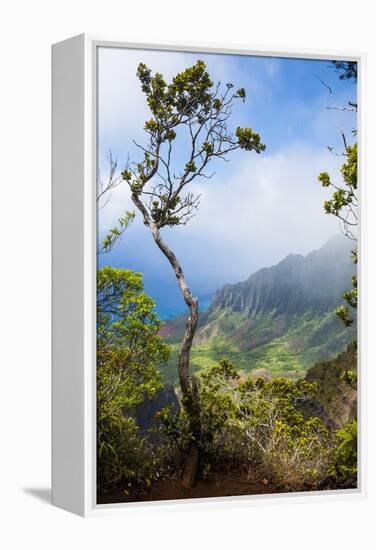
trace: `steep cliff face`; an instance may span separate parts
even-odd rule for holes
[[[209,320],[217,311],[228,307],[235,312],[243,312],[250,318],[262,313],[272,312],[276,315],[285,314],[301,314],[308,310],[324,312],[334,308],[338,303],[344,291],[348,288],[354,268],[350,261],[351,243],[344,238],[333,238],[324,246],[320,249],[312,252],[306,256],[291,254],[275,266],[262,269],[252,275],[245,281],[232,285],[228,284],[216,292],[209,309],[208,314]]]
[[[305,256],[291,254],[275,266],[262,269],[252,275],[245,281],[233,285],[227,284],[216,292],[208,310],[200,315],[199,326],[195,336],[191,359],[192,369],[199,369],[225,358],[231,359],[237,367],[248,371],[264,367],[271,375],[295,378],[305,376],[308,369],[318,362],[332,358],[345,349],[348,344],[356,338],[356,326],[347,329],[334,313],[335,308],[343,301],[342,294],[351,287],[351,279],[356,267],[351,261],[351,242],[343,236],[330,240],[321,248]],[[172,372],[186,320],[184,316],[163,327],[163,334],[173,346],[173,353],[167,370]]]

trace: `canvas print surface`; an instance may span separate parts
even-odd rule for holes
[[[97,503],[111,503],[345,489],[357,488],[357,179],[357,63],[349,61],[181,52],[99,47],[97,69]]]

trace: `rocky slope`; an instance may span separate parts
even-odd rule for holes
[[[304,411],[307,416],[319,416],[331,430],[340,428],[357,417],[357,392],[355,383],[351,384],[343,380],[343,376],[346,371],[357,372],[357,353],[355,344],[350,344],[346,350],[333,359],[315,365],[309,369],[306,376],[306,380],[310,382],[315,382],[317,386],[317,391],[313,400],[304,405]]]
[[[356,269],[350,258],[351,242],[342,236],[330,240],[321,248],[305,256],[291,254],[274,266],[262,269],[253,274],[245,281],[233,285],[227,284],[216,292],[207,311],[201,314],[192,352],[192,367],[198,369],[226,357],[247,371],[257,368],[266,368],[273,375],[284,375],[294,378],[304,376],[308,368],[320,361],[334,357],[343,350],[356,337],[356,328],[346,329],[334,313],[335,307],[342,303],[342,293],[351,286],[351,277]],[[181,317],[163,327],[161,333],[172,345],[174,352],[170,361],[171,365],[176,361],[176,355],[185,325],[185,318]]]
[[[343,237],[330,239],[321,249],[312,252],[306,256],[291,254],[274,266],[262,269],[253,274],[245,281],[232,285],[228,284],[216,292],[209,309],[208,314],[209,320],[218,310],[229,308],[235,312],[244,312],[250,319],[260,314],[270,312],[277,316],[283,314],[301,314],[308,310],[324,313],[337,305],[344,290],[348,288],[354,268],[349,260],[351,247],[351,243]]]

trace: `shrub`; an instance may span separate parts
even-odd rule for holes
[[[337,442],[338,442],[335,453],[334,465],[331,469],[331,473],[337,477],[341,481],[353,487],[357,480],[357,436],[358,432],[357,427],[357,421],[354,420],[336,432]]]
[[[255,467],[262,470],[265,477],[280,485],[286,490],[298,490],[306,486],[310,488],[318,486],[326,476],[332,462],[333,450],[333,438],[320,419],[313,417],[305,419],[299,408],[299,404],[311,398],[315,390],[315,385],[304,381],[296,382],[281,378],[276,378],[269,381],[260,378],[254,379],[250,376],[241,378],[235,368],[227,361],[223,361],[218,365],[205,371],[201,374],[201,386],[202,444],[204,451],[204,469],[208,470],[212,465],[233,468],[243,467],[250,475]]]
[[[148,484],[158,476],[159,457],[146,438],[140,435],[135,420],[131,417],[135,407],[147,397],[152,397],[161,386],[161,376],[157,367],[169,357],[169,348],[158,334],[160,323],[154,311],[154,301],[144,293],[141,275],[130,270],[106,267],[98,271],[97,278],[97,445],[98,485],[99,491],[112,489],[120,482],[133,486],[135,484]],[[127,417],[123,416],[126,409]]]
[[[135,486],[149,486],[151,482],[159,477],[160,458],[146,438],[140,436],[138,428],[134,419],[125,417],[121,414],[114,414],[101,419],[103,420],[98,424],[97,485],[101,492],[108,492],[117,488],[120,484],[124,487],[126,492],[131,492]]]

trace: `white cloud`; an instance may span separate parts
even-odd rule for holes
[[[163,56],[158,51],[134,49],[114,48],[103,48],[99,48],[98,61],[98,103],[99,135],[105,146],[112,147],[121,144],[123,148],[129,144],[122,142],[122,137],[127,140],[142,130],[143,121],[150,115],[145,101],[145,97],[140,88],[140,83],[136,75],[137,66],[141,62],[146,63],[154,72],[158,71],[169,77],[186,66],[185,54],[170,53],[166,51]]]
[[[323,212],[323,202],[329,192],[322,188],[317,180],[317,175],[325,169],[337,174],[341,160],[328,153],[304,147],[294,147],[270,156],[254,155],[242,161],[235,173],[229,169],[227,175],[196,186],[196,190],[202,195],[199,212],[189,225],[168,236],[175,246],[182,250],[187,258],[187,265],[192,258],[195,264],[202,266],[202,276],[209,276],[213,272],[231,282],[239,281],[239,276],[244,278],[257,269],[277,262],[290,253],[306,253],[323,245],[330,236],[339,231],[337,220]]]
[[[133,143],[133,139],[141,143],[146,139],[142,124],[150,115],[136,72],[138,64],[142,62],[149,66],[153,73],[161,72],[168,81],[178,72],[183,70],[199,58],[205,60],[210,74],[215,81],[219,80],[223,83],[230,81],[240,85],[245,78],[238,66],[237,57],[212,54],[189,53],[160,51],[101,47],[98,54],[98,131],[99,145],[98,149],[100,178],[105,181],[108,176],[109,164],[106,158],[110,150],[118,162],[118,168],[124,166],[129,155],[135,159],[139,157],[139,151]],[[99,222],[100,234],[106,232],[123,213],[134,208],[127,185],[123,183],[111,193],[111,201],[107,206],[99,211]],[[259,92],[262,84],[254,77],[250,79],[247,74],[248,87]]]
[[[114,48],[100,48],[98,56],[98,104],[99,136],[105,153],[108,148],[115,148],[120,146],[127,151],[131,145],[132,138],[142,135],[143,121],[150,117],[150,112],[145,101],[145,97],[140,88],[140,83],[136,75],[138,65],[141,61],[151,68],[153,73],[161,72],[168,82],[176,74],[195,62],[199,58],[205,58],[212,74],[218,79],[225,76],[229,79],[229,72],[228,63],[223,69],[223,56],[194,54],[178,52],[164,52],[149,50]]]
[[[191,220],[187,226],[163,230],[165,237],[180,258],[189,278],[196,285],[207,290],[228,282],[235,282],[246,277],[259,268],[276,263],[290,253],[306,253],[323,245],[328,238],[339,231],[337,220],[325,214],[322,205],[329,192],[320,186],[316,176],[325,169],[337,175],[341,159],[321,150],[297,146],[269,156],[253,154],[238,160],[234,171],[234,162],[228,164],[225,172],[201,183],[192,185],[191,189],[201,194],[201,202],[196,217]],[[114,192],[110,205],[100,212],[100,227],[107,227],[128,208],[133,208],[127,187],[123,185]],[[139,215],[127,239],[127,254],[132,254],[132,241],[145,247],[145,254],[150,254],[149,247],[153,245]]]
[[[206,62],[209,73],[215,82],[219,80],[224,84],[230,81],[236,86],[245,86],[250,93],[261,95],[266,92],[268,88],[258,74],[260,60],[255,58],[253,62],[255,66],[255,72],[244,74],[239,65],[239,56],[229,56],[210,54],[176,52],[145,50],[101,47],[98,54],[98,115],[99,159],[101,171],[105,171],[107,167],[105,156],[109,150],[113,151],[122,165],[126,162],[128,154],[135,151],[132,140],[140,140],[144,139],[143,124],[150,115],[136,72],[138,64],[142,62],[149,66],[153,73],[161,72],[168,82],[177,73],[194,63],[198,59],[202,59]],[[267,64],[274,75],[276,60],[270,59]]]
[[[193,184],[191,189],[201,194],[201,203],[197,215],[187,226],[163,230],[166,238],[178,255],[190,281],[202,291],[216,288],[225,282],[235,282],[246,277],[261,267],[278,262],[289,253],[306,253],[321,246],[333,234],[339,231],[337,220],[324,214],[322,204],[328,193],[317,181],[318,174],[325,170],[337,175],[344,158],[332,156],[322,145],[316,147],[303,144],[281,148],[278,152],[258,155],[238,151],[213,179]],[[142,140],[142,124],[149,114],[135,74],[139,61],[145,62],[154,71],[161,71],[168,79],[200,57],[206,61],[211,75],[224,82],[231,81],[237,84],[242,74],[235,58],[230,63],[221,56],[201,56],[197,54],[165,53],[135,50],[104,49],[100,52],[99,67],[99,86],[100,144],[102,157],[109,148],[119,155],[120,163],[125,162],[127,153],[132,153],[132,137]],[[132,227],[124,249],[124,258],[137,258],[138,270],[159,270],[159,262],[151,239],[139,215]],[[301,104],[294,106],[296,120],[306,121],[308,134],[318,136],[333,135],[333,119],[326,110],[316,111],[316,102],[307,105]],[[101,235],[128,209],[134,209],[127,185],[123,183],[112,192],[111,202],[99,213],[99,226]],[[246,78],[258,92],[267,82],[257,78],[257,63],[254,72]],[[277,60],[271,59],[267,71],[270,80],[278,77],[279,65]],[[291,114],[290,105],[286,113],[286,134]],[[336,125],[340,123],[339,112],[332,112]]]

